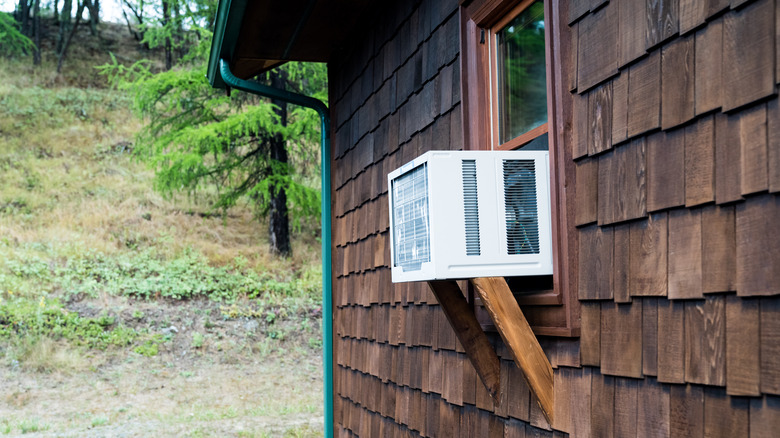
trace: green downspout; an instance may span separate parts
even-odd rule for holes
[[[324,430],[326,438],[333,438],[333,382],[332,337],[332,318],[331,237],[331,190],[330,167],[330,124],[329,111],[326,105],[319,100],[306,96],[271,87],[258,83],[237,78],[230,70],[229,65],[224,59],[220,59],[220,73],[223,80],[229,87],[270,98],[277,99],[313,109],[319,114],[321,122],[321,217],[323,281],[322,313],[323,323],[323,360],[324,374],[323,378],[324,394]]]

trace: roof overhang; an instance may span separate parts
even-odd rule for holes
[[[213,87],[228,88],[220,75],[219,60],[224,59],[228,61],[231,70],[238,78],[247,79],[289,61],[327,62],[332,54],[362,20],[365,14],[377,8],[374,2],[362,0],[220,0],[218,8],[208,67],[208,80]]]

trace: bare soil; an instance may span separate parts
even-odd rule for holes
[[[113,298],[111,302],[73,302],[68,306],[83,315],[105,313],[107,306],[123,323],[163,334],[170,340],[161,345],[158,356],[146,357],[126,350],[107,352],[77,350],[81,360],[72,369],[38,372],[13,363],[0,369],[0,435],[84,437],[213,436],[321,436],[323,424],[322,409],[322,361],[319,349],[308,347],[305,336],[290,336],[282,341],[267,338],[268,324],[259,319],[247,318],[226,319],[220,315],[219,304],[206,301],[181,303],[135,302]],[[194,332],[204,335],[202,343],[193,342]]]

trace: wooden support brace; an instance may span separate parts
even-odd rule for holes
[[[428,283],[441,306],[448,320],[476,371],[496,405],[500,405],[500,361],[496,353],[482,329],[471,307],[466,300],[457,283],[452,280],[440,280],[438,281],[429,281]]]
[[[517,365],[522,371],[530,389],[537,399],[542,411],[550,424],[553,424],[553,406],[554,402],[553,373],[551,365],[503,277],[473,278],[471,282],[479,295],[499,333]]]

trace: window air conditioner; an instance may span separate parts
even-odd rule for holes
[[[388,174],[392,276],[392,282],[400,282],[500,276],[552,275],[552,261],[549,180],[549,153],[545,151],[430,151]]]

